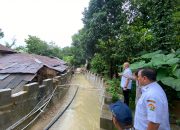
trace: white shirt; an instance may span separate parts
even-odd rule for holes
[[[138,101],[141,96],[142,92],[141,87],[139,85],[138,81],[136,79],[136,96],[135,103],[136,105]]]
[[[160,125],[158,130],[170,130],[169,118],[168,103],[167,98],[165,93],[161,87],[157,82],[154,82],[142,87],[142,94],[140,98],[137,103],[136,107],[134,123],[134,126],[136,130],[146,130],[148,126],[148,122],[150,122],[159,123]]]
[[[132,71],[130,70],[130,68],[127,68],[123,71],[123,74],[121,78],[121,87],[124,88],[126,84],[126,82],[128,80],[128,78],[126,78],[126,77],[132,77]],[[129,80],[129,82],[127,87],[128,89],[131,89],[131,86],[132,86],[132,80]],[[123,75],[125,75],[124,77]],[[125,77],[125,76],[127,76]]]

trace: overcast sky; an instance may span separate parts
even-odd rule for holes
[[[1,11],[0,20],[0,27],[4,33],[5,37],[2,39],[0,39],[0,43],[4,43],[4,41],[7,41],[11,43],[14,38],[17,40],[17,45],[24,45],[24,39],[28,37],[28,35],[31,35],[39,37],[40,39],[48,42],[53,41],[60,47],[70,46],[72,41],[71,38],[73,34],[77,33],[79,29],[83,28],[83,24],[81,20],[83,16],[82,13],[85,7],[89,7],[88,6],[90,0],[0,0],[0,13]]]

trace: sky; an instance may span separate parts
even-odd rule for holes
[[[3,44],[6,42],[12,43],[13,39],[16,39],[16,46],[23,45],[25,45],[24,40],[28,38],[28,35],[36,36],[43,40],[47,42],[51,42],[51,41],[55,42],[56,45],[62,48],[71,45],[72,41],[71,37],[76,33],[82,28],[83,28],[83,24],[81,19],[83,18],[82,12],[83,12],[85,7],[89,7],[88,6],[90,0],[0,0],[0,13],[1,11],[0,20],[0,27],[4,33],[4,38],[0,39],[0,43]]]

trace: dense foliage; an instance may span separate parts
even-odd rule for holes
[[[57,57],[63,60],[72,65],[73,64],[74,64],[77,62],[74,60],[74,56],[76,55],[73,54],[75,50],[71,47],[68,47],[60,48],[53,42],[47,43],[47,42],[42,40],[39,38],[38,37],[29,35],[28,39],[25,39],[26,45],[26,47],[25,48],[21,47],[16,48],[16,49],[23,50],[24,50],[29,53],[33,53],[35,54],[47,56],[52,57]],[[77,61],[79,61],[78,59]]]
[[[90,0],[89,7],[84,10],[84,16],[83,20],[84,24],[84,28],[80,30],[78,34],[75,34],[76,39],[73,39],[73,47],[78,49],[78,53],[74,53],[75,55],[75,59],[77,63],[84,63],[81,61],[87,59],[91,62],[91,69],[104,74],[106,74],[112,78],[112,77],[118,70],[117,66],[121,64],[125,61],[131,61],[136,57],[142,54],[159,50],[167,51],[169,52],[173,49],[175,50],[180,47],[179,27],[180,19],[179,20],[180,14],[180,5],[178,0],[171,1],[169,0],[129,0]],[[98,63],[100,61],[94,61],[101,59],[102,63],[102,67],[98,67],[101,65],[94,65],[94,63]],[[79,60],[79,54],[81,58]]]
[[[109,80],[108,83],[111,87],[107,89],[113,96],[114,99],[117,99],[118,91],[119,84],[112,78],[115,74],[117,77],[117,72],[120,71],[121,65],[126,61],[133,63],[131,67],[134,69],[141,67],[152,67],[158,70],[158,80],[165,90],[168,96],[168,100],[172,103],[171,101],[178,98],[180,89],[179,84],[179,72],[180,67],[179,65],[180,33],[180,1],[176,0],[170,1],[172,0],[90,0],[89,7],[84,10],[84,16],[83,20],[84,24],[84,28],[80,30],[77,34],[75,34],[76,39],[73,39],[73,48],[78,48],[78,53],[74,53],[75,57],[76,63],[84,63],[86,59],[89,61],[91,70],[102,75],[106,77],[109,77],[113,80]],[[135,90],[132,98],[131,98],[134,102]],[[81,59],[77,58],[80,52]],[[79,60],[80,62],[76,62]]]
[[[40,55],[49,56],[53,56],[60,57],[61,53],[60,54],[60,49],[56,46],[55,45],[53,42],[48,43],[45,41],[43,41],[39,38],[38,37],[29,35],[28,39],[25,39],[27,51],[29,53],[34,53]]]
[[[177,91],[180,92],[180,56],[180,49],[178,49],[178,50],[171,53],[164,54],[163,51],[159,51],[161,50],[154,52],[145,54],[135,59],[137,61],[132,64],[131,65],[131,69],[135,70],[136,69],[138,68],[149,67],[155,68],[157,71],[157,80],[163,84],[171,87],[175,90]],[[178,93],[177,97],[178,96],[180,99],[180,94]]]
[[[160,74],[165,76],[167,78],[160,81],[167,85],[174,86],[168,82],[176,79],[179,71],[178,61],[179,57],[174,52],[178,53],[180,46],[180,1],[178,0],[115,0],[90,0],[88,8],[85,8],[83,14],[84,15],[83,19],[84,27],[76,34],[72,35],[72,46],[61,49],[52,42],[48,43],[35,36],[30,36],[25,40],[26,44],[26,47],[18,47],[17,50],[24,51],[30,53],[35,53],[41,55],[58,57],[73,65],[78,66],[84,65],[87,59],[89,63],[90,69],[95,72],[111,78],[119,71],[119,68],[123,62],[128,61],[131,63],[138,61],[137,66],[140,67],[145,65],[157,68]],[[4,36],[3,32],[0,29],[0,38]],[[168,75],[164,74],[164,69],[168,70]],[[162,49],[162,52],[154,52]],[[145,56],[152,55],[149,57]],[[146,53],[153,53],[149,54]]]

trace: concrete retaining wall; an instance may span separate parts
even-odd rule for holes
[[[55,87],[59,85],[66,84],[70,81],[72,73],[72,71],[68,71],[67,73],[61,76],[58,76],[52,79],[49,79],[43,80],[43,84],[41,85],[40,85],[36,82],[29,84],[28,84],[23,87],[23,91],[13,94],[11,94],[12,89],[1,89],[0,92],[0,130],[4,130],[8,128],[21,119],[25,116],[35,108],[35,105],[38,109],[38,105],[42,105],[43,103],[42,99],[43,100],[49,96],[50,96]],[[51,103],[55,103],[59,101],[65,94],[67,91],[69,87],[66,85],[65,86],[57,87],[52,100]],[[63,88],[68,88],[66,89]]]
[[[101,107],[100,124],[100,129],[103,130],[113,130],[114,128],[114,126],[112,122],[112,113],[110,112],[108,107],[109,105],[112,101],[112,96],[106,92],[106,86],[107,88],[105,81],[104,83],[104,79],[99,75],[94,73],[89,72],[91,71],[87,71],[84,73],[87,80],[89,81],[95,86],[99,89],[99,102],[101,103]]]

